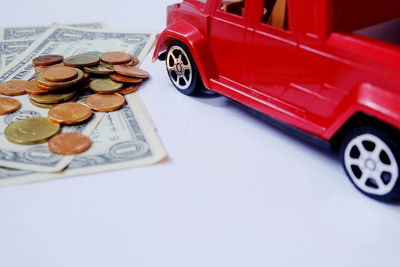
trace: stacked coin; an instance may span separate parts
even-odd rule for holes
[[[79,89],[79,83],[83,81],[84,77],[84,73],[80,69],[66,66],[57,65],[55,66],[48,67],[44,70],[38,73],[35,81],[31,81],[25,88],[30,100],[33,105],[44,108],[50,108],[57,104],[73,100],[77,95]]]
[[[139,63],[138,58],[127,53],[121,52],[108,52],[104,53],[94,51],[65,58],[60,55],[44,55],[33,59],[32,64],[35,68],[36,80],[30,81],[22,81],[14,80],[0,84],[0,93],[9,96],[21,95],[27,93],[32,104],[39,107],[49,109],[48,118],[23,119],[8,126],[5,132],[6,137],[9,141],[20,144],[34,144],[48,141],[50,151],[62,155],[68,155],[80,153],[88,149],[91,144],[90,138],[78,133],[58,134],[62,125],[70,125],[79,123],[89,120],[92,116],[92,111],[107,112],[119,109],[125,105],[125,95],[136,91],[139,83],[150,76],[147,72],[135,66]],[[10,113],[19,109],[21,105],[18,100],[6,97],[0,99],[0,115]],[[85,99],[84,104],[74,103],[74,99],[87,88],[94,92]]]

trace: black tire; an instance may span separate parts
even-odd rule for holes
[[[182,42],[174,41],[169,47],[167,51],[166,58],[166,67],[168,75],[172,83],[178,91],[186,95],[195,95],[201,92],[204,88],[204,86],[196,64],[188,48]]]
[[[399,133],[394,133],[371,127],[364,126],[351,130],[342,143],[340,151],[341,162],[346,173],[353,185],[360,191],[371,198],[384,202],[398,202],[400,199],[400,181],[399,176],[400,172],[399,168],[400,164],[400,146],[393,140],[398,140],[396,137]]]

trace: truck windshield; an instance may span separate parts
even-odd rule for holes
[[[400,45],[400,0],[382,0],[378,1],[374,0],[334,0],[334,30],[337,32],[349,32]]]

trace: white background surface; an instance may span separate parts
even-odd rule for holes
[[[329,153],[318,149],[257,119],[223,97],[191,98],[178,93],[172,86],[166,75],[163,62],[151,63],[149,56],[141,67],[150,71],[152,78],[139,90],[169,154],[168,160],[153,166],[4,188],[0,188],[0,267],[7,267],[72,267],[113,267],[152,266],[156,267],[269,266],[330,266],[338,267],[399,266],[400,206],[380,204],[361,195],[348,181],[337,159]],[[75,22],[104,21],[109,28],[154,29],[161,31],[165,25],[166,5],[174,1],[54,1],[13,0],[1,2],[0,25],[27,25]]]

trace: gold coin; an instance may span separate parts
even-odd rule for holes
[[[52,104],[44,104],[35,102],[30,99],[31,104],[37,107],[41,108],[50,109],[55,106],[59,104],[58,103]]]
[[[73,155],[81,153],[89,149],[92,143],[89,137],[80,133],[69,132],[71,133],[66,133],[58,134],[54,136],[49,140],[48,145],[50,151],[57,154],[62,155]]]
[[[125,102],[125,98],[122,95],[113,93],[115,94],[95,94],[91,95],[85,99],[85,104],[86,104],[92,109],[96,111],[102,112],[106,112],[113,111],[119,109],[124,106]]]
[[[53,82],[49,81],[44,78],[44,71],[39,73],[37,76],[36,80],[37,80],[39,86],[41,86],[41,85],[48,88],[60,89],[69,87],[74,85],[78,83],[83,80],[84,75],[82,71],[78,69],[75,69],[78,73],[77,77],[74,79],[69,81],[61,82]]]
[[[16,99],[8,97],[0,97],[0,115],[3,115],[11,113],[17,111],[21,106],[20,102]]]
[[[59,103],[49,104],[38,103],[34,101],[31,98],[30,100],[31,104],[37,107],[41,108],[50,109],[57,105],[59,105]],[[76,101],[77,97],[78,94],[71,99],[65,102],[65,103],[74,102]]]
[[[106,94],[113,93],[117,91],[122,88],[123,84],[121,83],[115,82],[110,79],[106,78],[101,78],[103,79],[96,79],[92,80],[89,84],[89,87],[94,91],[100,94]]]
[[[29,118],[20,120],[13,123],[8,126],[5,131],[5,135],[8,140],[14,143],[19,144],[36,144],[46,142],[49,138],[58,133],[60,129],[60,125],[52,122],[47,118]]]
[[[53,93],[38,95],[29,95],[29,98],[33,101],[37,103],[46,104],[50,104],[59,103],[67,101],[71,99],[75,96],[77,92],[76,90],[71,90],[73,91],[68,91],[57,93]]]
[[[70,67],[62,66],[59,66],[55,67],[51,67],[45,70],[43,74],[43,78],[48,81],[55,82],[60,82],[69,81],[77,77],[78,73],[77,69]]]
[[[76,67],[86,67],[98,65],[98,64],[100,60],[99,56],[92,54],[79,54],[64,59],[64,61],[63,61],[65,66]]]
[[[0,84],[0,94],[6,95],[9,96],[13,96],[22,95],[26,93],[25,88],[25,86],[30,82],[23,80],[11,80]]]
[[[85,67],[84,70],[85,71],[89,73],[104,75],[112,74],[114,71],[111,69],[101,65],[97,65],[99,66],[87,67]]]
[[[82,122],[88,119],[92,116],[92,111],[87,105],[79,103],[71,102],[69,103],[65,103],[57,105],[50,110],[48,114],[49,118],[51,121],[63,124],[74,124]]]

